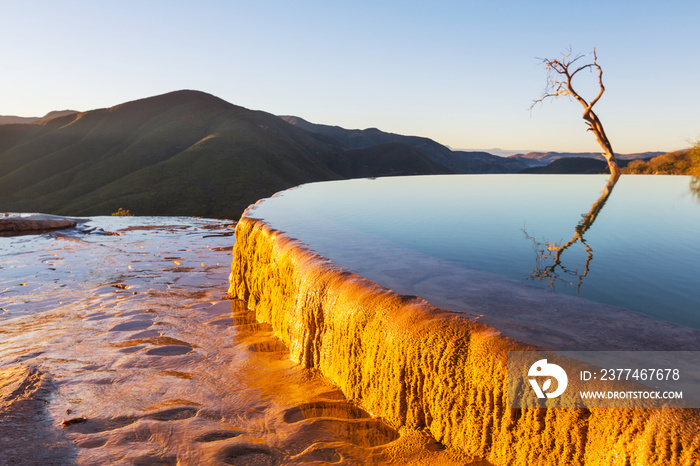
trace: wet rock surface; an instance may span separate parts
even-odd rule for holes
[[[472,459],[459,452],[435,447],[436,443],[420,432],[400,432],[345,398],[341,391],[317,370],[304,368],[289,360],[290,351],[267,323],[260,323],[242,301],[227,299],[227,289],[233,243],[231,222],[186,218],[102,218],[56,233],[0,238],[0,421],[0,448],[5,454],[0,463],[20,457],[25,464],[366,464],[378,463],[412,464],[468,464]],[[118,232],[122,235],[103,235],[100,231]]]
[[[0,235],[4,236],[8,236],[20,234],[37,234],[43,231],[70,228],[75,227],[79,222],[83,222],[83,219],[75,219],[45,214],[36,214],[23,216],[8,214],[0,214]]]

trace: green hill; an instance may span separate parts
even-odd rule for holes
[[[107,215],[122,207],[137,215],[190,215],[237,218],[250,203],[284,189],[306,182],[368,176],[446,173],[450,171],[409,146],[398,144],[386,149],[350,150],[329,143],[322,137],[293,126],[273,115],[236,106],[211,95],[195,91],[177,91],[108,108],[73,114],[31,124],[10,124],[0,126],[0,211],[35,211],[63,215]]]

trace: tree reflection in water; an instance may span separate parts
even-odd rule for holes
[[[582,215],[582,219],[575,228],[575,234],[566,243],[543,242],[537,241],[535,237],[530,235],[523,229],[526,238],[532,242],[536,255],[536,266],[530,276],[534,280],[545,281],[553,290],[558,282],[562,282],[576,287],[578,293],[582,285],[584,277],[588,274],[593,256],[593,251],[586,241],[584,235],[592,225],[608,199],[619,178],[619,174],[612,174],[608,180],[602,194],[592,205],[590,210]],[[578,269],[569,268],[563,262],[563,253],[578,241],[582,244],[587,254],[583,272],[579,273]],[[700,197],[700,180],[695,183],[698,189],[695,193]],[[566,277],[571,277],[578,282],[567,280]]]
[[[691,179],[690,183],[690,187],[691,193],[695,196],[699,203],[700,201],[700,176],[693,176]]]

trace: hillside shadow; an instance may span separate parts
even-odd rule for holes
[[[544,241],[538,241],[535,237],[530,235],[523,229],[526,238],[532,242],[536,255],[536,266],[530,275],[531,279],[546,283],[554,290],[557,284],[562,284],[575,286],[578,294],[585,278],[588,274],[593,257],[593,250],[587,242],[584,236],[593,224],[610,196],[620,176],[612,174],[608,179],[601,195],[592,205],[589,211],[583,214],[581,219],[574,229],[574,234],[567,242],[559,243]],[[575,244],[580,242],[587,255],[582,273],[578,268],[569,267],[565,264],[563,255],[565,251]],[[700,197],[700,181],[695,185],[699,188],[696,192]]]

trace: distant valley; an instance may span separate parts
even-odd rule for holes
[[[81,112],[67,111],[52,113],[40,118],[0,117],[0,211],[40,212],[65,215],[108,215],[122,207],[137,215],[191,215],[236,219],[248,205],[281,190],[306,182],[382,176],[448,174],[511,173],[549,165],[565,158],[603,159],[599,154],[532,153],[501,157],[485,152],[455,151],[428,138],[387,133],[375,128],[360,130],[311,123],[296,116],[278,116],[237,106],[206,93],[185,90],[125,103],[111,108]],[[564,169],[590,173],[591,166],[567,164]],[[622,155],[624,159],[647,159],[662,153]]]

